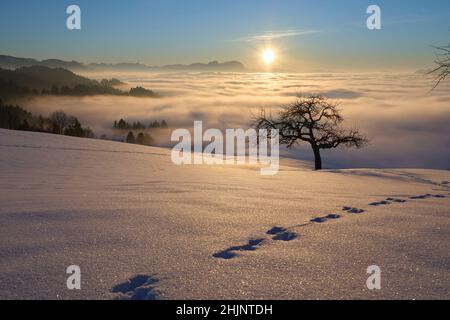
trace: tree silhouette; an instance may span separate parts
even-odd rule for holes
[[[72,116],[70,116],[68,120],[68,124],[64,132],[65,135],[79,137],[83,137],[85,132],[81,125],[81,124],[77,118]]]
[[[299,96],[296,102],[290,104],[282,107],[276,118],[267,117],[264,108],[254,120],[253,125],[257,130],[264,129],[268,130],[275,129],[279,130],[280,143],[290,148],[301,142],[306,142],[310,144],[314,154],[315,160],[315,170],[322,170],[322,160],[320,151],[323,149],[331,149],[343,146],[360,148],[368,143],[368,139],[359,133],[358,129],[345,130],[341,127],[343,120],[337,105],[330,102],[324,97],[315,95],[307,97]]]
[[[435,61],[436,67],[428,74],[436,74],[436,83],[434,87],[435,88],[444,80],[449,76],[450,72],[450,43],[449,45],[441,47],[437,47],[437,48],[439,52],[438,57]]]
[[[149,134],[141,132],[141,133],[138,134],[136,138],[136,144],[139,144],[149,146],[153,145],[154,141],[152,137]]]
[[[130,129],[131,127],[124,119],[120,119],[117,123],[115,128],[118,129],[123,130]]]
[[[143,134],[142,132],[138,134],[136,138],[136,144],[139,144],[144,145],[145,139],[145,137],[144,132]]]
[[[64,134],[65,131],[70,122],[70,118],[65,112],[61,111],[57,111],[53,113],[52,113],[50,117],[50,119],[53,125],[53,129],[54,133],[60,134]]]
[[[25,119],[24,119],[22,124],[19,129],[25,131],[30,131],[31,129],[31,128],[27,120]]]
[[[129,143],[134,144],[135,142],[135,138],[133,132],[130,131],[127,136],[126,138],[126,142]]]

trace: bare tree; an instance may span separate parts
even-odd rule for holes
[[[290,148],[294,147],[297,143],[306,142],[310,144],[314,153],[316,170],[322,170],[321,150],[336,148],[342,146],[359,148],[368,143],[368,139],[359,133],[358,129],[345,130],[341,126],[343,119],[336,104],[331,103],[325,98],[321,96],[315,96],[303,97],[299,96],[296,102],[282,107],[276,118],[267,117],[265,110],[261,110],[260,114],[254,119],[253,125],[257,130],[262,129],[270,130],[275,128],[279,130],[280,143]]]
[[[53,125],[53,131],[56,133],[60,134],[64,134],[64,132],[68,125],[70,124],[71,120],[70,118],[65,112],[61,111],[57,111],[53,113],[52,113],[50,117],[50,119]]]
[[[433,89],[434,89],[444,80],[445,80],[450,73],[450,43],[449,45],[442,47],[437,47],[438,51],[439,51],[437,59],[435,60],[436,68],[429,72],[429,74],[435,74],[436,76],[436,83]]]

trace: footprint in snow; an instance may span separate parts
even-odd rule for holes
[[[410,199],[414,200],[423,199],[427,199],[433,196],[430,194],[424,194],[426,195],[421,195],[411,196]]]
[[[297,238],[299,236],[295,233],[287,231],[287,229],[282,227],[274,227],[270,229],[266,232],[266,233],[270,235],[273,235],[272,240],[277,241],[291,241]]]
[[[225,250],[213,254],[213,257],[217,258],[226,259],[226,260],[234,258],[238,256],[238,252],[247,251],[255,251],[266,239],[262,239],[255,239],[249,240],[247,244],[239,246],[233,246]],[[271,240],[278,241],[292,241],[299,237],[297,233],[287,231],[288,229],[281,227],[273,227],[265,233],[273,236]],[[389,197],[385,200],[377,202],[373,202],[368,205],[373,206],[389,205],[393,203],[406,203],[407,201],[403,199]],[[339,219],[342,217],[337,214],[331,214],[324,217],[317,217],[310,220],[313,223],[323,223],[329,220]],[[432,197],[437,198],[446,198],[446,195],[436,194],[438,195],[424,194],[426,195],[411,196],[410,199],[424,199]],[[366,212],[365,210],[346,206],[341,209],[347,213],[358,214]]]
[[[325,217],[317,217],[310,220],[311,222],[316,223],[323,223],[329,220],[333,220],[341,218],[341,216],[337,214],[331,214]]]
[[[248,251],[252,251],[256,250],[260,246],[268,239],[262,238],[260,239],[253,239],[248,241],[248,243],[240,246],[233,246],[225,250],[213,254],[213,257],[227,260],[232,259],[239,256],[239,252]],[[271,240],[278,241],[291,241],[297,238],[298,236],[296,233],[290,232],[285,228],[281,227],[274,227],[269,230],[266,233],[273,236]]]
[[[226,250],[213,254],[214,259],[215,258],[219,258],[227,260],[234,258],[238,256],[237,253],[231,251]]]
[[[113,287],[111,292],[116,293],[115,300],[157,300],[158,294],[154,291],[155,287],[154,284],[160,281],[153,276],[143,275],[138,275],[130,279]]]
[[[282,227],[274,227],[267,231],[268,236],[269,235],[275,235],[280,233],[283,232],[287,231],[288,230]]]
[[[342,210],[347,212],[350,213],[356,214],[360,214],[365,212],[365,210],[356,208],[348,207],[343,207],[343,209]]]
[[[406,203],[407,201],[402,199],[394,198],[387,198],[386,200],[391,202],[398,203]]]
[[[392,203],[388,201],[380,201],[378,202],[373,202],[368,205],[373,206],[375,206],[388,205]]]
[[[213,257],[227,260],[238,256],[237,252],[248,251],[253,251],[257,249],[257,247],[261,245],[266,239],[251,239],[253,240],[249,240],[247,244],[239,246],[233,246],[225,250],[213,254]]]
[[[272,239],[276,241],[284,241],[286,242],[294,240],[299,236],[295,233],[291,232],[284,231],[286,232],[282,232],[274,236]]]
[[[424,195],[418,195],[410,197],[410,199],[416,200],[420,199],[437,198],[446,198],[446,196],[442,194],[433,194],[435,195],[430,194],[426,194]]]

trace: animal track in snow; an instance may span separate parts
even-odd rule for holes
[[[231,259],[237,256],[238,256],[237,252],[248,251],[253,251],[257,249],[257,247],[261,245],[266,239],[251,239],[253,240],[249,240],[247,244],[239,246],[233,246],[225,250],[218,252],[213,255],[213,257],[217,258],[226,259],[226,260]]]
[[[316,223],[323,223],[327,221],[327,220],[329,220],[324,217],[317,217],[312,219],[309,221]]]
[[[143,275],[138,275],[130,279],[113,287],[111,292],[116,293],[115,300],[157,300],[158,294],[154,291],[155,287],[154,284],[160,281],[153,276]]]
[[[269,235],[275,235],[280,233],[283,232],[287,231],[288,230],[282,227],[274,227],[267,231],[268,236]]]
[[[356,214],[360,214],[365,212],[365,210],[356,208],[348,207],[343,207],[343,209],[342,210],[347,212],[350,213]]]
[[[323,223],[329,220],[333,220],[340,219],[341,217],[340,215],[336,214],[330,214],[324,217],[317,217],[310,220],[310,222],[317,223]]]
[[[342,218],[342,216],[338,214],[331,214],[321,217],[315,217],[308,222],[300,225],[293,226],[288,228],[276,226],[266,231],[266,234],[272,236],[271,240],[278,241],[285,241],[285,242],[294,240],[298,238],[298,234],[294,232],[289,231],[290,229],[302,227],[314,224],[319,224],[324,223],[330,220],[334,220]],[[258,250],[256,249],[270,239],[264,238],[260,239],[253,239],[248,241],[248,243],[240,246],[233,246],[225,250],[213,254],[213,257],[229,260],[239,256],[239,252]],[[383,206],[395,203],[404,203],[408,202],[407,200],[391,197],[384,200],[370,203],[369,206]],[[426,195],[410,196],[409,199],[445,198],[447,196],[440,194],[424,194]],[[366,212],[366,210],[348,206],[344,206],[341,211],[352,214],[360,214]]]
[[[387,205],[391,204],[391,202],[383,200],[384,201],[374,202],[373,202],[368,205],[372,206],[376,206]]]
[[[275,235],[274,236],[272,239],[272,240],[279,241],[291,241],[297,238],[298,236],[299,235],[293,232],[289,232],[287,228],[279,227],[273,227],[267,231],[267,234],[271,235]]]
[[[284,232],[282,232],[274,236],[272,239],[276,241],[286,241],[286,242],[294,240],[299,236],[295,233],[286,231]]]
[[[232,259],[239,256],[239,252],[250,251],[254,251],[266,241],[270,239],[262,238],[260,239],[255,239],[249,240],[247,244],[239,246],[233,246],[225,250],[217,252],[218,253],[213,254],[213,257],[227,260]],[[299,236],[296,233],[287,231],[287,229],[282,227],[274,227],[269,230],[266,233],[273,236],[271,240],[278,241],[283,241],[287,242],[295,239]]]
[[[227,260],[234,258],[238,256],[237,253],[227,250],[226,250],[213,254],[214,259],[215,258],[219,258]]]
[[[388,201],[396,203],[406,203],[407,201],[402,199],[394,198],[387,198],[386,201]]]
[[[426,199],[431,197],[433,195],[429,194],[424,194],[426,195],[421,195],[411,196],[410,199],[415,200],[422,199]]]
[[[446,196],[442,194],[423,194],[425,195],[421,195],[411,196],[410,199],[417,200],[421,199],[438,198],[446,198]]]

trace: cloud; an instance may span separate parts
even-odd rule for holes
[[[357,126],[372,140],[369,147],[358,150],[346,150],[340,149],[324,152],[324,161],[328,167],[402,167],[449,168],[450,150],[450,113],[447,105],[450,100],[450,87],[441,86],[431,93],[429,91],[434,82],[424,76],[413,74],[384,74],[380,73],[354,74],[310,73],[292,74],[234,73],[170,74],[140,73],[115,75],[130,86],[140,85],[160,93],[165,97],[158,99],[101,96],[80,98],[44,97],[21,103],[24,107],[36,114],[48,115],[53,111],[61,109],[78,117],[83,124],[92,128],[97,135],[112,133],[111,127],[114,121],[123,118],[130,122],[139,121],[147,124],[154,120],[166,120],[172,128],[191,128],[194,120],[204,120],[204,127],[223,129],[248,127],[252,116],[263,106],[275,113],[279,106],[292,102],[297,94],[322,94],[338,102],[345,118],[345,125],[350,127]],[[310,147],[306,145],[292,150],[284,150],[289,156],[302,159],[312,159]],[[170,134],[158,140],[161,145],[168,145]]]
[[[233,41],[244,42],[248,42],[269,41],[284,38],[290,37],[294,37],[308,35],[320,33],[322,31],[316,30],[282,30],[280,31],[274,31],[266,32],[262,34],[249,36],[236,39]]]

